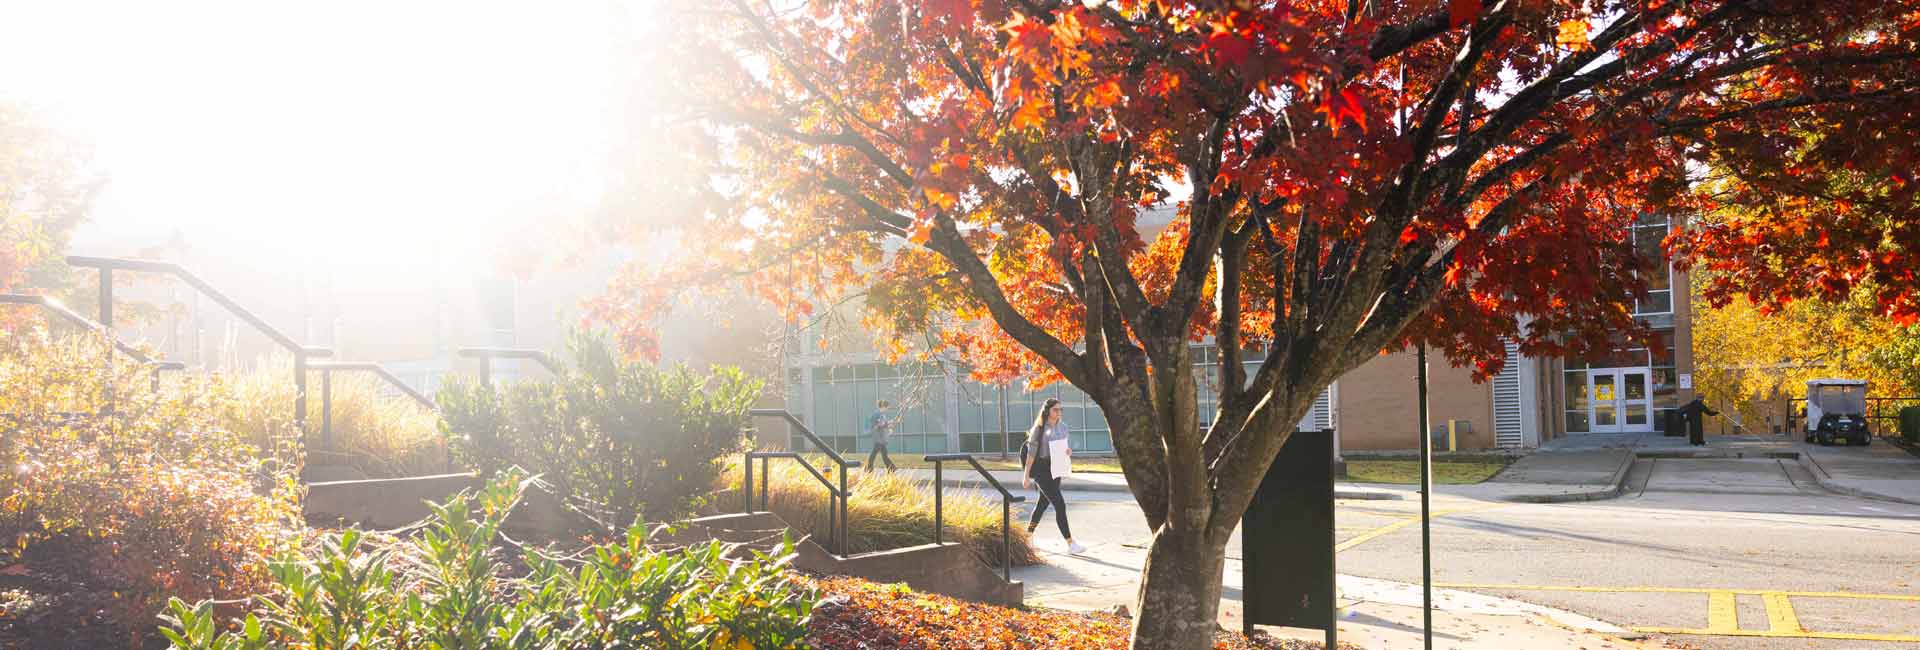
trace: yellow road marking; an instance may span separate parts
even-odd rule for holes
[[[1787,595],[1783,593],[1773,592],[1762,595],[1769,622],[1769,631],[1774,632],[1797,633],[1806,633],[1807,631],[1799,622]]]
[[[1789,598],[1820,598],[1920,602],[1920,595],[1890,594],[1860,594],[1841,592],[1803,592],[1747,589],[1657,587],[1605,587],[1455,583],[1435,583],[1435,587],[1454,589],[1620,593],[1708,594],[1708,626],[1704,629],[1648,627],[1631,627],[1635,632],[1688,635],[1849,640],[1913,643],[1920,643],[1920,636],[1893,634],[1832,632],[1806,630],[1799,622]],[[1754,595],[1762,598],[1768,616],[1769,630],[1743,630],[1738,627],[1736,600],[1737,595]]]
[[[1920,643],[1920,636],[1908,636],[1902,635],[1803,631],[1799,632],[1788,632],[1737,630],[1722,632],[1703,630],[1645,627],[1632,627],[1635,632],[1686,635],[1707,635],[1751,637],[1819,639]]]
[[[1337,544],[1335,548],[1336,553],[1342,552],[1376,538],[1419,523],[1421,518],[1417,514],[1391,524],[1386,525],[1367,531],[1348,540]],[[1477,512],[1495,509],[1503,506],[1495,505],[1434,511],[1430,514],[1430,518],[1435,519],[1445,516],[1471,512]]]
[[[1595,592],[1610,593],[1706,593],[1725,592],[1740,595],[1755,595],[1778,594],[1791,597],[1882,600],[1920,602],[1920,595],[1888,594],[1860,594],[1841,592],[1811,592],[1726,588],[1635,587],[1628,586],[1612,587],[1562,586],[1544,585],[1510,585],[1467,583],[1435,583],[1436,587],[1456,589],[1535,591]]]
[[[1721,634],[1740,631],[1737,618],[1736,597],[1734,593],[1726,591],[1709,592],[1708,617],[1708,625],[1704,633],[1711,634]]]

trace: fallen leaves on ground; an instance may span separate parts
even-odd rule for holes
[[[880,584],[856,578],[828,577],[807,580],[819,589],[823,600],[814,609],[808,643],[819,650],[939,650],[964,648],[974,650],[1037,650],[1122,649],[1127,647],[1131,621],[1115,615],[986,605],[912,590],[900,584]],[[1322,648],[1321,643],[1260,636],[1250,639],[1236,632],[1221,631],[1215,646],[1216,650],[1305,650]]]

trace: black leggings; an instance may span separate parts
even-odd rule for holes
[[[1031,470],[1031,478],[1038,486],[1040,493],[1038,503],[1031,517],[1029,525],[1030,530],[1037,528],[1049,505],[1053,504],[1057,525],[1063,538],[1072,539],[1069,525],[1066,504],[1061,492],[1061,479],[1054,477],[1052,472],[1050,458],[1039,458],[1034,460]]]
[[[879,443],[873,445],[866,463],[866,471],[871,472],[875,467],[876,456],[879,460],[884,461],[889,471],[898,469],[891,459],[885,443]]]

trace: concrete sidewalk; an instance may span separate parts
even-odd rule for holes
[[[1502,598],[1453,590],[1435,589],[1434,647],[1452,650],[1510,650],[1518,648],[1584,648],[1589,649],[1661,647],[1630,640],[1636,636],[1616,626],[1573,613]],[[1014,577],[1025,582],[1027,605],[1083,611],[1110,610],[1122,605],[1132,608],[1147,551],[1118,543],[1100,543],[1079,557],[1047,552],[1045,565],[1015,569]],[[1418,585],[1340,574],[1340,641],[1373,650],[1422,648],[1422,594]],[[1240,561],[1228,555],[1219,625],[1235,630],[1242,628],[1242,577]],[[1317,641],[1324,634],[1316,630],[1260,628],[1277,636]]]
[[[1066,491],[1113,492],[1124,493],[1129,492],[1124,476],[1118,473],[1076,473],[1063,480],[1062,488]],[[1401,491],[1339,482],[1335,488],[1335,498],[1361,500],[1396,500],[1405,498]],[[948,468],[943,470],[941,479],[944,486],[990,489],[984,479],[970,468]],[[1011,492],[1031,494],[1034,490],[1021,488],[1020,472],[1013,470],[991,470],[990,472],[1001,485]],[[935,473],[930,469],[901,469],[896,471],[917,480],[932,481]]]
[[[1920,459],[1884,441],[1877,440],[1867,447],[1824,447],[1812,444],[1800,444],[1805,465],[1822,487],[1835,492],[1857,496],[1920,505]]]

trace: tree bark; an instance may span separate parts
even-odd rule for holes
[[[1138,593],[1131,645],[1132,650],[1206,650],[1214,647],[1219,606],[1222,590],[1225,536],[1213,540],[1205,532],[1166,524],[1155,531]]]

